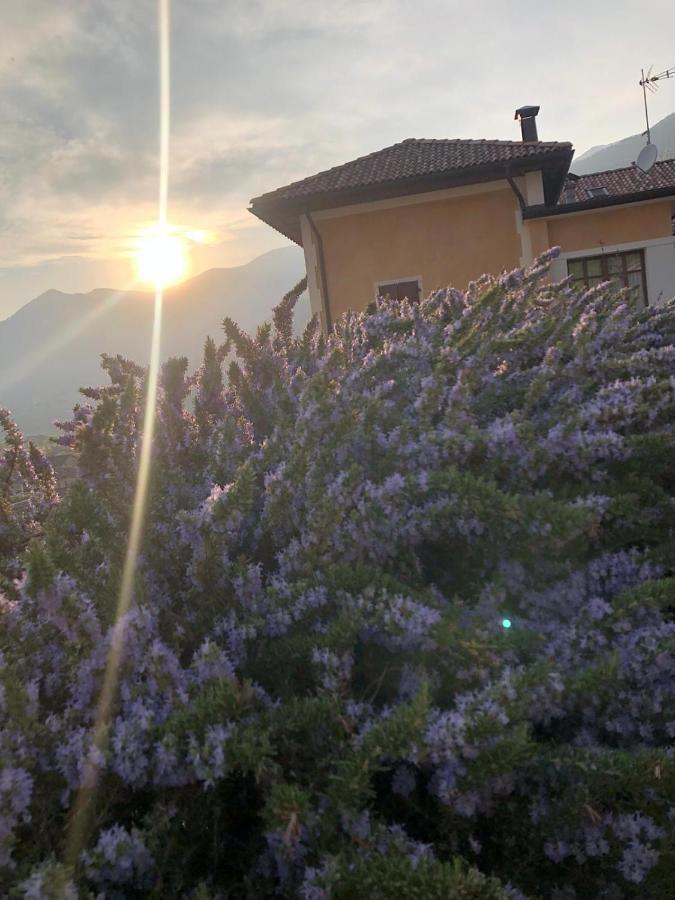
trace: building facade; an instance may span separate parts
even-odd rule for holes
[[[524,141],[408,140],[253,199],[250,208],[253,213],[304,248],[311,305],[326,330],[347,309],[362,310],[378,295],[407,296],[413,299],[450,284],[461,287],[485,272],[499,272],[527,264],[550,246],[561,246],[561,257],[553,264],[552,277],[557,280],[570,274],[577,282],[591,285],[607,279],[631,288],[641,303],[659,303],[675,295],[675,159],[658,162],[648,174],[634,167],[577,177],[568,173],[574,150],[569,143],[537,141],[535,119],[537,106],[519,109]]]

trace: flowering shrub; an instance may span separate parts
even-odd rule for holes
[[[30,441],[26,447],[24,437],[12,420],[8,410],[0,408],[0,436],[4,434],[4,439],[0,445],[0,590],[11,591],[13,579],[20,575],[22,567],[19,558],[29,540],[40,533],[41,523],[49,509],[59,500],[54,470],[43,452]]]
[[[3,891],[26,897],[81,896],[380,898],[667,898],[672,888],[675,758],[674,660],[675,304],[638,311],[605,284],[585,292],[543,280],[549,256],[532,267],[433,294],[419,304],[381,299],[367,313],[346,315],[326,341],[311,326],[297,339],[292,332],[293,291],[254,338],[225,321],[226,344],[206,343],[203,366],[191,377],[184,358],[165,365],[158,401],[150,499],[131,607],[119,621],[115,615],[140,446],[146,372],[122,358],[104,358],[111,385],[89,390],[60,438],[78,453],[81,473],[25,552],[23,575],[10,574],[0,613],[0,868]],[[95,741],[97,699],[111,642],[122,645],[114,702]],[[229,353],[237,353],[225,388],[221,369]]]

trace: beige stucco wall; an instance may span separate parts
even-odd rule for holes
[[[549,230],[547,220],[529,220],[524,223],[525,228],[529,234],[530,253],[528,258],[523,260],[523,264],[528,264],[536,257],[543,253],[556,243],[549,239]]]
[[[639,241],[651,240],[672,235],[670,200],[665,200],[587,212],[582,212],[548,219],[548,237],[550,246],[559,245],[563,252],[569,252]]]
[[[561,245],[562,255],[552,264],[551,277],[555,280],[563,279],[568,273],[568,260],[583,256],[628,251],[640,248],[644,253],[647,296],[649,304],[660,304],[675,295],[675,238],[672,234],[671,218],[675,212],[675,205],[671,200],[647,201],[629,206],[568,215],[548,220],[550,243]]]
[[[421,277],[423,294],[450,284],[462,288],[486,271],[495,273],[528,263],[551,246],[560,245],[564,254],[666,238],[672,235],[670,199],[540,219],[523,221],[517,197],[507,182],[502,181],[315,213],[313,218],[322,240],[331,316],[333,321],[349,308],[361,310],[374,299],[376,282],[398,281]],[[539,172],[516,181],[528,204],[540,201],[541,188]],[[302,230],[309,270],[317,251],[307,227]],[[317,278],[313,297],[318,311],[322,299]]]
[[[486,271],[497,272],[519,266],[523,248],[517,226],[518,200],[508,184],[499,182],[491,186],[482,185],[454,195],[412,203],[403,197],[401,205],[385,203],[367,211],[333,212],[315,215],[315,220],[322,237],[331,312],[333,320],[349,308],[360,310],[374,299],[376,282],[401,280],[421,276],[423,293],[451,284],[462,287]]]

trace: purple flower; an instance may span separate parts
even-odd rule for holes
[[[554,841],[550,840],[545,842],[543,847],[545,855],[552,861],[558,863],[569,857],[572,851],[569,845],[563,840],[559,839]]]
[[[649,870],[655,866],[659,858],[659,853],[654,849],[638,841],[632,841],[624,850],[618,866],[619,870],[625,879],[633,883],[642,883]]]
[[[392,777],[392,788],[393,792],[407,798],[415,789],[416,785],[416,778],[412,769],[406,765],[399,765],[396,769]]]
[[[83,852],[82,859],[88,878],[97,885],[125,885],[143,887],[148,885],[148,878],[154,866],[154,860],[146,847],[141,834],[137,829],[132,829],[130,833],[124,826],[117,824],[100,832],[97,842],[92,850]]]

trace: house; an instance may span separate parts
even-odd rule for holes
[[[304,248],[311,305],[326,329],[347,308],[362,310],[378,295],[416,298],[449,283],[462,287],[485,271],[497,272],[528,264],[549,246],[561,246],[561,257],[554,263],[552,276],[557,279],[572,275],[577,282],[591,285],[607,278],[632,288],[641,302],[655,304],[675,295],[675,160],[658,161],[647,174],[634,167],[577,177],[568,172],[574,151],[570,142],[538,141],[536,119],[539,107],[527,106],[515,111],[521,125],[522,141],[409,139],[252,199],[249,211]]]

